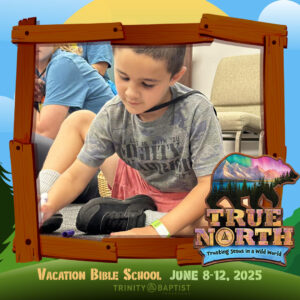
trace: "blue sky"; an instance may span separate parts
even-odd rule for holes
[[[14,25],[18,25],[18,21],[24,18],[37,17],[41,24],[63,24],[72,14],[93,0],[53,0],[49,1],[31,0],[0,0],[0,54],[0,83],[0,140],[1,144],[0,151],[0,163],[10,172],[10,160],[8,142],[13,136],[13,121],[14,97],[15,89],[16,67],[17,47],[11,43],[11,31]]]
[[[231,17],[248,19],[257,21],[260,14],[263,9],[271,3],[276,1],[272,0],[245,0],[241,1],[237,0],[210,0],[207,2],[209,2],[221,9]]]
[[[92,1],[90,0],[53,0],[49,1],[27,0],[26,1],[20,0],[0,0],[0,51],[1,55],[0,60],[0,80],[5,83],[0,85],[0,96],[4,96],[12,98],[14,97],[14,93],[15,85],[14,87],[15,78],[17,47],[11,43],[11,31],[14,26],[18,25],[18,21],[24,18],[37,17],[41,24],[63,24],[68,18],[82,7]],[[8,1],[10,5],[7,5]]]
[[[299,174],[300,170],[300,158],[298,152],[300,144],[298,140],[299,134],[297,131],[300,109],[300,104],[298,91],[300,72],[300,0],[291,1],[287,0],[274,1],[270,0],[210,0],[210,2],[221,9],[230,16],[252,20],[258,20],[288,25],[289,36],[288,41],[289,47],[285,52],[285,110],[286,132],[287,161]],[[0,161],[7,170],[10,171],[10,161],[8,147],[8,142],[12,137],[13,128],[12,124],[13,120],[13,112],[16,69],[16,61],[17,47],[10,42],[11,28],[16,25],[20,19],[36,16],[41,24],[62,24],[73,14],[80,8],[92,1],[90,0],[53,0],[49,1],[31,0],[24,1],[22,0],[0,0],[1,9],[0,14],[0,79],[1,83],[0,88]],[[285,210],[285,217],[291,215],[295,208],[300,207],[300,203],[297,199],[298,197],[300,184],[292,186],[286,186],[284,189],[283,206]]]
[[[0,17],[0,40],[10,40],[10,30],[13,26],[17,25],[19,20],[30,17],[37,17],[41,24],[60,24],[65,22],[68,18],[82,7],[93,0],[53,0],[49,1],[31,0],[0,0],[1,6]]]

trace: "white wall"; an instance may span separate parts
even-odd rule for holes
[[[203,93],[209,98],[210,98],[212,86],[216,70],[219,63],[222,58],[225,57],[252,54],[259,54],[263,55],[263,47],[257,46],[238,44],[215,39],[215,41],[210,44],[197,44],[193,45],[192,68],[192,88],[199,90]]]
[[[214,43],[208,44],[199,44],[193,46],[192,67],[192,88],[199,90],[203,93],[210,99],[211,91],[216,70],[221,58],[233,56],[253,54],[261,54],[262,58],[261,61],[263,67],[263,47],[227,42],[215,39]],[[241,148],[241,152],[249,155],[258,156],[258,141],[252,140],[250,141],[242,141]],[[234,152],[234,135],[228,134],[223,134],[223,137],[232,138],[232,140],[223,140],[225,155]],[[246,136],[254,139],[258,136],[252,134]]]

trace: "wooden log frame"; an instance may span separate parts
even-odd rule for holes
[[[35,43],[65,43],[110,40],[112,44],[172,44],[212,42],[216,38],[234,42],[264,46],[264,117],[266,137],[266,154],[279,157],[285,160],[286,156],[285,139],[284,105],[283,50],[287,45],[287,30],[286,26],[258,22],[213,15],[203,15],[200,24],[129,25],[124,25],[120,23],[100,24],[48,25],[36,25],[36,18],[22,20],[12,31],[12,42],[18,44],[17,72],[15,104],[14,140],[10,142],[15,214],[15,235],[14,246],[17,262],[39,261],[42,256],[57,257],[68,259],[74,259],[116,262],[118,258],[177,258],[179,264],[201,264],[202,258],[193,247],[193,237],[174,237],[166,239],[158,238],[106,238],[101,241],[91,241],[39,235],[38,230],[38,217],[36,187],[34,173],[33,145],[31,143],[33,112]]]

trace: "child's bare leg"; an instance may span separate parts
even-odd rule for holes
[[[78,154],[83,145],[87,132],[95,116],[93,112],[85,110],[72,113],[62,124],[57,136],[54,141],[49,151],[43,166],[43,169],[49,169],[54,170],[61,174],[75,161]]]
[[[110,187],[113,187],[114,181],[115,176],[119,160],[119,157],[116,153],[106,159],[100,167],[103,174],[106,180]]]
[[[49,187],[42,188],[42,192],[47,191],[57,178],[61,174],[74,162],[84,143],[85,138],[89,128],[95,116],[94,112],[84,110],[72,113],[63,123],[58,134],[51,147],[42,168],[44,179],[42,178],[43,185],[49,185]],[[116,153],[105,160],[101,167],[103,173],[110,186],[113,186],[114,179],[119,158]]]

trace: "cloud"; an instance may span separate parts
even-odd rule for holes
[[[13,131],[14,117],[14,100],[7,97],[1,96],[0,97],[0,132],[11,132]]]
[[[288,29],[288,49],[294,49],[300,50],[300,5],[294,1],[286,0],[280,0],[272,3],[265,7],[261,13],[259,17],[259,21],[280,24],[287,25]]]

